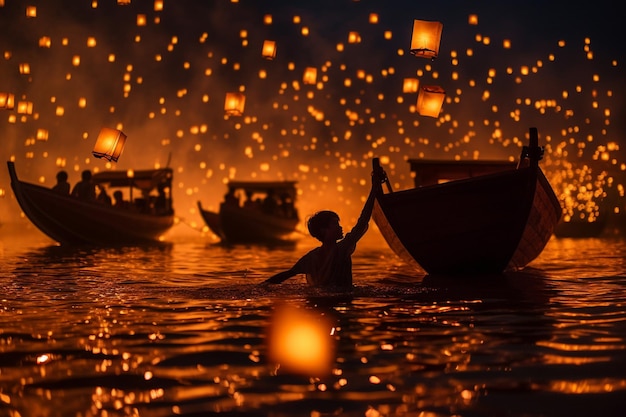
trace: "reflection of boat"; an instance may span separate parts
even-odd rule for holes
[[[299,221],[297,210],[295,206],[296,196],[295,181],[276,181],[272,182],[260,181],[230,181],[228,185],[228,191],[224,200],[220,205],[219,213],[204,209],[198,200],[199,211],[209,229],[219,237],[222,241],[232,243],[253,243],[276,242],[288,240],[290,236],[294,232]],[[245,201],[239,201],[245,195]]]
[[[412,189],[386,193],[379,186],[373,217],[383,236],[393,250],[407,262],[418,265],[431,275],[450,274],[494,273],[523,268],[541,253],[554,231],[562,212],[560,204],[538,164],[544,150],[538,144],[537,131],[533,127],[530,131],[530,146],[525,147],[517,167],[506,164],[472,162],[444,163],[447,168],[438,174],[433,172],[438,169],[436,163],[422,163],[418,160],[409,160],[418,180],[429,178],[428,184],[418,184]],[[445,175],[451,181],[438,183],[434,180]],[[459,179],[464,172],[466,178]]]
[[[131,177],[126,172],[112,171],[97,173],[92,176],[92,182],[110,190],[114,188],[126,191],[129,196],[131,205],[127,208],[116,207],[98,202],[82,201],[70,196],[61,195],[48,188],[22,181],[18,179],[13,162],[8,161],[8,166],[12,188],[24,214],[44,233],[54,240],[65,245],[113,245],[139,243],[155,241],[173,225],[174,218],[171,195],[167,191],[171,190],[172,170],[168,168],[154,170],[134,171]],[[157,189],[159,185],[166,191],[165,205],[168,209],[157,212],[154,207],[155,196],[150,195],[151,191]],[[140,193],[135,199],[132,193]]]

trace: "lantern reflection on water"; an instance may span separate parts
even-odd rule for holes
[[[435,59],[438,56],[443,25],[441,22],[432,21],[414,20],[413,32],[412,34],[410,52],[415,56]]]
[[[116,162],[121,154],[124,147],[127,136],[119,130],[110,128],[103,127],[97,139],[92,153],[94,157]]]
[[[245,103],[245,96],[243,93],[235,92],[226,92],[225,104],[224,108],[226,115],[233,116],[242,116],[244,111]]]
[[[420,88],[417,103],[417,110],[419,114],[423,116],[438,117],[445,98],[445,92],[440,86],[424,86]]]

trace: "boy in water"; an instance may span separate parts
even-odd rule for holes
[[[351,256],[355,250],[357,242],[366,233],[373,208],[376,188],[381,182],[381,174],[374,172],[372,176],[372,186],[357,223],[351,231],[344,237],[342,228],[339,222],[339,217],[334,211],[320,211],[313,215],[307,222],[307,226],[311,235],[322,242],[321,246],[310,251],[297,261],[294,266],[267,279],[263,284],[278,284],[297,274],[306,274],[307,283],[316,287],[331,287],[352,288],[352,263]]]

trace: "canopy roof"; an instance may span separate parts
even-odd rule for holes
[[[119,187],[132,186],[144,190],[151,190],[162,184],[169,186],[173,177],[173,170],[170,168],[161,168],[163,169],[149,170],[132,171],[132,176],[129,176],[127,171],[108,171],[97,173],[92,176],[92,182],[100,184],[107,184],[111,187]]]

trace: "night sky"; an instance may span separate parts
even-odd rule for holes
[[[537,127],[546,152],[541,166],[567,207],[566,190],[599,206],[625,207],[620,195],[625,168],[624,65],[626,57],[623,28],[616,2],[598,1],[576,6],[564,1],[487,2],[459,1],[264,1],[132,0],[131,5],[118,5],[116,1],[32,1],[0,0],[0,92],[14,93],[17,101],[32,102],[32,115],[0,108],[0,126],[3,160],[14,159],[21,179],[52,187],[57,170],[66,169],[73,185],[83,170],[138,169],[169,165],[176,169],[174,195],[177,214],[192,223],[202,222],[194,207],[197,200],[215,210],[223,194],[227,179],[298,179],[301,191],[299,205],[303,215],[325,208],[334,209],[344,217],[355,218],[367,192],[372,156],[381,157],[396,188],[411,187],[407,158],[484,159],[518,158],[529,127]],[[433,61],[408,54],[413,19],[440,21],[444,24],[439,58]],[[422,85],[440,85],[447,93],[439,118],[421,116],[415,112],[417,93],[402,93],[403,78],[417,77]],[[101,127],[119,127],[129,138],[118,164],[92,158],[91,150]],[[0,174],[0,212],[4,220],[20,213],[4,169]],[[225,92],[240,90],[247,96],[243,117],[224,117]],[[265,39],[277,41],[277,57],[272,61],[261,58],[261,47]],[[318,68],[317,85],[304,85],[301,78],[306,67]],[[359,33],[360,43],[349,43],[349,32]],[[27,16],[27,7],[36,6],[36,17]],[[29,64],[30,73],[19,72],[23,63]],[[477,15],[478,24],[469,24],[469,15]],[[38,133],[47,132],[47,140],[37,140]],[[137,23],[145,15],[145,26]]]

